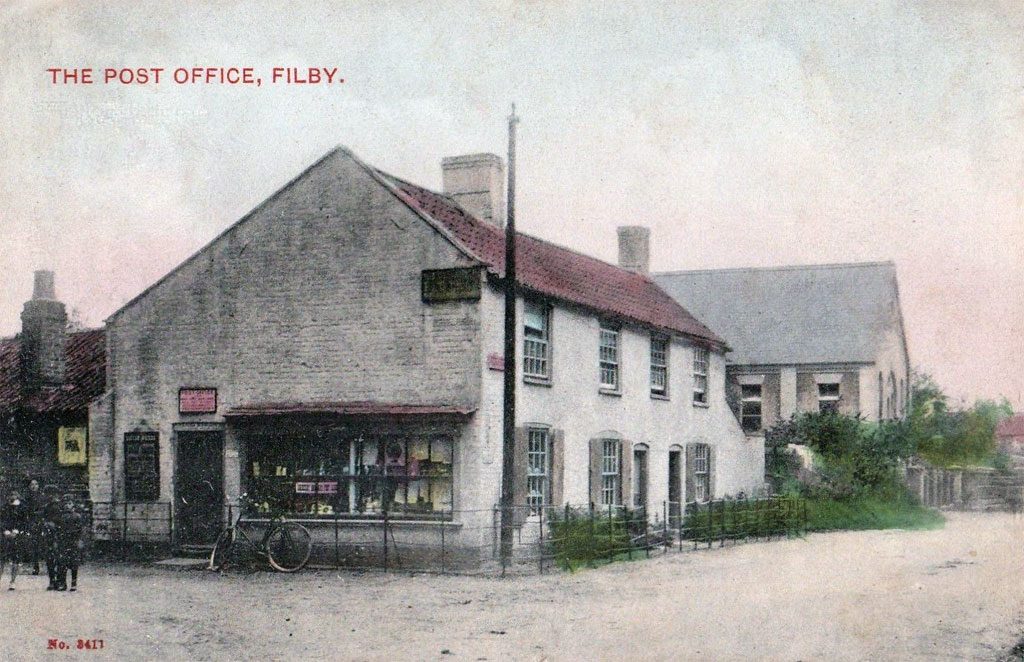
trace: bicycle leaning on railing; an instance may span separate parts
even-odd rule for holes
[[[271,567],[280,572],[295,572],[302,569],[308,562],[312,549],[312,540],[310,532],[299,523],[288,521],[283,517],[274,517],[266,526],[263,536],[257,544],[241,525],[242,518],[250,503],[244,493],[239,498],[240,506],[238,518],[221,533],[216,542],[210,556],[208,570],[222,571],[233,565],[251,564],[259,559],[265,559]]]

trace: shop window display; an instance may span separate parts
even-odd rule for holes
[[[248,456],[248,492],[259,514],[283,513],[313,517],[380,515],[386,510],[393,516],[436,518],[450,515],[452,504],[453,443],[450,437],[439,435],[379,435],[335,436],[325,430],[304,435],[283,435],[250,442]]]

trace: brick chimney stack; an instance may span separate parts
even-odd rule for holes
[[[461,155],[442,159],[442,178],[443,192],[451,197],[465,210],[481,220],[489,222],[501,227],[505,226],[505,173],[503,160],[496,155],[488,153]]]
[[[620,267],[647,276],[649,272],[650,250],[649,246],[650,230],[644,226],[621,226],[617,228],[618,238],[618,262]]]
[[[54,272],[45,270],[35,271],[32,299],[25,303],[21,316],[22,326],[20,355],[23,387],[31,391],[43,386],[58,385],[64,381],[65,357],[65,342],[67,319],[66,306],[55,298]]]

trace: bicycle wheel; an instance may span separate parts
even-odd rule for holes
[[[211,552],[208,568],[209,570],[218,571],[223,570],[228,563],[230,556],[231,549],[234,543],[234,531],[233,527],[229,527],[220,534]]]
[[[269,563],[275,569],[282,572],[295,572],[303,568],[308,561],[312,550],[312,541],[310,532],[302,525],[292,522],[285,522],[273,529],[266,538],[266,549]]]

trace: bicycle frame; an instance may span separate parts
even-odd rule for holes
[[[224,564],[217,564],[215,560],[219,550],[222,554],[228,554],[233,549],[236,556],[239,551],[235,545],[247,545],[250,560],[258,555],[275,569],[284,572],[294,572],[304,567],[312,550],[311,537],[308,531],[298,523],[291,523],[283,516],[271,518],[265,528],[259,544],[247,533],[242,521],[244,516],[245,494],[239,497],[243,507],[234,523],[222,532],[211,553],[209,569],[220,569]],[[300,544],[299,553],[304,555],[294,567],[283,565],[280,558],[275,559],[275,553],[271,549],[271,539],[278,534],[282,534],[290,547],[292,539],[290,535],[295,533],[297,528],[306,539]],[[227,545],[222,546],[222,538]]]

